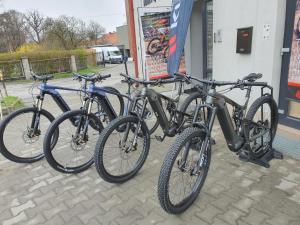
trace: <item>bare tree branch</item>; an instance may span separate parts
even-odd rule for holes
[[[42,37],[44,33],[46,27],[45,26],[46,19],[41,13],[36,10],[35,10],[28,12],[24,17],[26,21],[26,22],[29,29],[29,34],[32,40],[36,42],[37,43],[41,43]]]

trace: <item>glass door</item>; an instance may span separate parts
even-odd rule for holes
[[[300,0],[287,0],[286,24],[285,37],[283,52],[283,62],[281,79],[280,100],[279,108],[280,118],[280,122],[286,125],[296,128],[300,129]]]

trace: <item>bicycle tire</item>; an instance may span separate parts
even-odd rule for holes
[[[118,116],[122,116],[124,113],[125,104],[124,101],[123,97],[121,95],[120,91],[113,87],[105,86],[103,88],[108,90],[112,92],[114,92],[117,94],[109,93],[107,94],[115,95],[117,96],[120,106],[120,111],[118,115]]]
[[[50,166],[57,171],[63,173],[72,174],[76,174],[84,171],[88,169],[94,162],[93,156],[89,161],[88,161],[84,163],[81,165],[74,167],[70,167],[64,166],[56,160],[54,156],[52,151],[55,146],[51,147],[50,148],[50,143],[53,135],[55,131],[56,131],[60,124],[67,120],[71,120],[69,119],[79,115],[85,115],[85,110],[74,110],[65,113],[60,116],[53,121],[51,125],[47,131],[44,141],[43,148],[45,157]],[[100,120],[93,114],[88,115],[92,118],[94,124],[96,122],[98,125],[99,132],[103,130],[103,126]],[[95,129],[95,125],[91,125],[92,128]]]
[[[145,123],[142,121],[142,130],[145,136],[144,138],[145,142],[143,144],[143,148],[142,152],[134,169],[126,174],[118,176],[113,175],[108,172],[104,165],[104,160],[103,153],[105,145],[109,137],[112,133],[115,130],[123,124],[130,122],[138,123],[139,119],[134,116],[125,116],[116,119],[109,124],[103,131],[98,139],[95,150],[95,154],[94,158],[95,164],[97,171],[101,178],[108,182],[113,183],[123,183],[134,177],[139,171],[142,167],[145,162],[149,152],[150,144],[150,136],[149,131]]]
[[[251,106],[250,107],[246,115],[246,121],[253,121],[254,118],[260,107],[265,104],[268,104],[271,110],[271,123],[273,124],[272,127],[272,140],[270,141],[273,141],[275,137],[277,129],[279,117],[278,114],[278,107],[275,101],[272,97],[271,95],[265,95],[255,100]],[[249,138],[250,134],[250,130],[249,126],[246,126],[245,129],[245,136]],[[265,154],[263,152],[259,154],[253,154],[255,155],[253,156],[258,158]]]
[[[197,99],[201,99],[201,100],[203,99],[203,95],[202,94],[198,92],[193,92],[195,93],[190,94],[184,101],[180,107],[180,110],[178,111],[182,112],[178,117],[178,122],[180,125],[183,121],[185,116],[184,113],[187,113],[188,114],[187,110],[190,105],[193,101]],[[189,115],[192,117],[193,115],[194,114]]]
[[[4,140],[4,133],[7,126],[13,119],[20,115],[24,113],[29,113],[31,112],[36,113],[38,108],[34,107],[26,107],[28,108],[23,108],[16,111],[7,116],[1,123],[0,128],[0,150],[3,156],[11,161],[18,163],[33,163],[38,161],[44,158],[43,150],[41,148],[41,153],[35,156],[31,157],[22,157],[15,155],[9,151],[5,145]],[[53,115],[49,112],[43,109],[39,113],[44,116],[51,122],[55,119]]]
[[[211,147],[209,144],[207,151],[207,159],[206,168],[202,177],[195,188],[192,194],[190,195],[177,205],[175,205],[171,202],[169,194],[169,183],[172,170],[174,164],[176,159],[182,148],[187,142],[191,138],[199,137],[203,139],[205,135],[204,131],[194,127],[191,127],[186,129],[178,136],[165,157],[161,169],[158,181],[158,196],[161,207],[169,214],[179,214],[183,212],[192,205],[198,196],[203,186],[206,179],[210,164],[211,158]]]

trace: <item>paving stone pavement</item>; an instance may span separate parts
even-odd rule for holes
[[[0,156],[0,224],[7,225],[15,224],[30,225],[44,224],[55,225],[65,224],[72,225],[88,224],[117,225],[144,225],[155,224],[160,225],[207,224],[216,225],[220,224],[257,225],[263,224],[270,225],[281,225],[285,224],[300,225],[300,161],[287,157],[283,160],[275,160],[271,162],[271,168],[267,169],[251,164],[239,161],[236,156],[227,149],[224,139],[220,133],[218,127],[215,127],[213,135],[217,143],[213,148],[212,162],[206,182],[197,200],[186,212],[179,216],[169,215],[162,210],[157,199],[157,182],[161,165],[164,157],[174,139],[169,137],[162,143],[152,140],[150,152],[147,160],[140,172],[132,180],[120,185],[107,183],[100,178],[95,170],[94,166],[81,174],[73,175],[60,174],[49,167],[45,160],[32,164],[16,164],[7,160]],[[54,110],[53,104],[48,103],[49,109]]]

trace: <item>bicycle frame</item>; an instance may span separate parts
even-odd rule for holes
[[[161,102],[162,99],[169,101],[167,102],[177,103],[179,102],[180,96],[182,92],[183,85],[180,81],[180,85],[178,89],[177,96],[175,99],[170,98],[166,96],[156,92],[155,90],[145,87],[142,89],[141,94],[141,98],[144,99],[144,104],[143,106],[141,115],[144,115],[145,110],[148,103],[148,101],[150,105],[156,116],[165,136],[169,136],[172,137],[176,135],[176,130],[180,127],[180,123],[179,126],[171,126],[173,125],[168,119],[164,109]],[[136,99],[134,105],[135,105],[138,100],[139,99]]]
[[[118,116],[113,107],[106,94],[108,93],[115,94],[117,93],[113,93],[106,89],[101,87],[97,87],[94,83],[92,83],[88,86],[90,87],[84,91],[89,94],[92,100],[89,102],[88,109],[88,114],[92,113],[91,112],[92,105],[94,100],[94,97],[96,97],[101,101],[101,105],[106,113],[107,113],[110,120],[112,120],[116,118]]]
[[[217,93],[215,87],[213,87],[209,90],[208,95],[206,100],[206,104],[200,105],[196,109],[193,121],[193,124],[200,127],[205,129],[205,130],[208,135],[207,140],[209,140],[212,129],[216,115],[218,119],[229,149],[234,152],[238,151],[249,141],[243,136],[243,132],[238,132],[240,131],[234,129],[234,125],[231,117],[228,110],[227,104],[232,106],[239,110],[245,111],[247,109],[250,97],[251,90],[253,86],[258,86],[262,87],[261,94],[263,97],[265,88],[269,88],[271,91],[271,95],[273,95],[273,91],[272,87],[258,83],[254,83],[244,88],[247,90],[246,97],[245,105],[241,105],[221,94]],[[208,124],[204,124],[198,121],[200,111],[205,108],[207,108],[209,116],[208,120]],[[261,114],[263,120],[263,108],[262,111],[262,116]],[[243,118],[239,118],[246,122]]]
[[[48,83],[44,83],[39,86],[40,91],[40,95],[36,104],[36,105],[40,111],[42,107],[42,103],[46,94],[50,95],[62,111],[65,112],[70,111],[70,107],[69,106],[57,90],[62,90],[78,92],[82,91],[81,89],[69,88],[51,85],[47,84]]]

